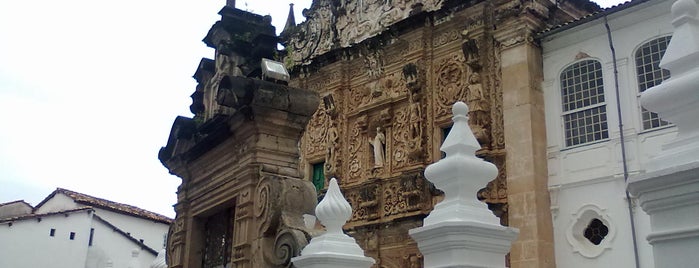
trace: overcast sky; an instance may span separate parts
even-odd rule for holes
[[[219,19],[218,11],[224,6],[226,0],[125,0],[115,1],[93,0],[0,0],[0,203],[23,199],[34,206],[58,187],[140,207],[171,217],[175,215],[172,206],[176,201],[175,191],[181,181],[162,166],[157,157],[158,149],[166,144],[173,119],[178,115],[192,116],[188,109],[196,83],[191,77],[202,57],[213,58],[213,50],[205,46],[201,41],[213,23]],[[238,8],[273,17],[273,24],[281,31],[288,13],[288,3],[295,3],[297,23],[302,19],[301,10],[310,6],[311,0],[237,0]],[[621,2],[617,0],[600,5],[606,6]]]

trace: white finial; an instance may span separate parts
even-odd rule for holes
[[[693,0],[679,0],[673,4],[671,8],[671,12],[673,17],[673,25],[678,26],[678,24],[685,23],[684,19],[692,20],[692,19],[696,20],[697,14],[698,12],[696,4]]]
[[[449,134],[440,148],[447,156],[458,153],[464,153],[470,155],[474,155],[477,150],[481,148],[480,145],[473,134],[468,124],[468,106],[460,101],[454,104],[452,108],[453,115],[452,119],[454,123]]]
[[[518,234],[518,230],[500,225],[499,219],[487,208],[486,204],[477,199],[477,192],[497,176],[497,168],[493,164],[476,157],[475,153],[480,147],[468,124],[468,106],[462,102],[458,102],[453,105],[453,126],[441,148],[446,154],[445,158],[428,166],[424,173],[426,179],[433,183],[436,187],[444,192],[444,199],[436,205],[423,222],[423,226],[410,230],[409,234],[417,243],[420,250],[424,257],[424,267],[504,267],[506,255]]]
[[[295,267],[304,268],[350,267],[357,268],[368,268],[376,262],[373,259],[365,256],[362,250],[353,238],[343,233],[342,227],[347,221],[351,217],[352,209],[350,205],[345,199],[340,190],[335,178],[331,178],[328,189],[323,199],[316,208],[315,212],[317,217],[326,228],[327,232],[319,236],[313,238],[310,242],[301,252],[301,256],[292,258],[292,261]]]
[[[328,233],[342,233],[342,227],[347,221],[351,217],[352,209],[349,203],[345,199],[340,190],[335,178],[331,178],[328,189],[322,201],[317,206],[315,211],[317,217],[326,228]]]
[[[698,16],[699,10],[694,0],[679,0],[672,5],[673,24],[675,31],[660,64],[661,67],[670,71],[671,77],[660,84],[645,91],[641,94],[641,103],[643,107],[650,111],[657,113],[661,119],[674,123],[677,127],[677,137],[669,143],[663,145],[663,151],[651,161],[647,167],[647,171],[651,171],[696,162],[699,154],[699,109],[699,70],[696,65],[699,60],[699,20]]]
[[[453,125],[441,148],[446,154],[445,158],[427,167],[425,171],[425,177],[441,190],[445,192],[445,199],[437,205],[430,215],[425,220],[425,225],[442,221],[449,220],[477,219],[482,222],[493,223],[499,223],[498,219],[489,211],[484,203],[477,200],[477,192],[484,187],[497,176],[497,169],[493,164],[476,157],[475,152],[481,148],[468,124],[468,106],[462,102],[458,102],[453,105]]]

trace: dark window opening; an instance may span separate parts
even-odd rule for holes
[[[232,242],[234,216],[233,209],[225,209],[225,210],[213,215],[206,219],[204,226],[205,241],[202,268],[226,267],[230,267],[232,258],[231,257],[233,240]]]
[[[54,228],[50,229],[50,234],[48,234],[52,237],[56,236],[55,235],[55,233],[56,229],[52,229]]]
[[[92,246],[93,245],[94,229],[95,228],[91,228],[90,231],[89,237],[88,246]]]
[[[584,237],[588,240],[595,245],[599,245],[604,238],[608,235],[609,230],[607,226],[599,219],[595,218],[587,226],[584,231]]]
[[[70,232],[69,238],[70,240],[74,240],[75,238],[75,232]]]
[[[325,186],[325,179],[324,170],[325,162],[320,162],[318,163],[312,164],[312,183],[313,183],[315,187],[317,192],[320,192]]]

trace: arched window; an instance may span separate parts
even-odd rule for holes
[[[670,77],[670,72],[659,67],[660,60],[665,52],[668,44],[670,42],[671,36],[665,36],[650,41],[639,47],[635,54],[636,70],[639,88],[639,93],[644,91],[659,84]],[[657,114],[641,108],[643,128],[645,130],[668,125],[669,123],[660,119]]]
[[[566,146],[573,146],[609,138],[608,137],[608,130],[605,100],[602,73],[602,68],[600,62],[595,60],[585,60],[576,63],[568,67],[560,75],[563,110],[563,118]]]

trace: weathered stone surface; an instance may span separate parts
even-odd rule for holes
[[[309,236],[303,221],[302,214],[312,214],[316,203],[316,195],[313,185],[300,177],[298,143],[306,125],[318,106],[319,99],[316,93],[276,83],[260,80],[260,58],[272,55],[276,42],[269,19],[229,7],[223,7],[221,20],[214,25],[204,41],[216,49],[216,60],[203,59],[195,75],[199,85],[193,97],[195,118],[178,117],[175,121],[167,145],[160,150],[159,158],[171,173],[182,178],[182,184],[178,189],[177,215],[168,239],[168,262],[171,267],[212,267],[218,265],[238,267],[289,267],[291,257],[296,256],[308,242]]]
[[[309,21],[298,26],[296,34],[291,36],[286,63],[293,67],[291,85],[318,92],[325,99],[311,119],[301,143],[303,177],[311,178],[312,164],[325,163],[327,173],[337,177],[345,195],[355,209],[345,228],[358,240],[369,256],[378,257],[384,267],[421,267],[422,258],[404,226],[418,227],[442,196],[422,175],[425,166],[442,158],[439,147],[450,124],[450,106],[457,101],[463,101],[476,108],[469,113],[469,123],[482,148],[476,155],[498,166],[499,174],[477,194],[500,219],[501,224],[533,231],[515,242],[511,256],[518,258],[513,267],[537,266],[548,267],[553,265],[552,237],[546,178],[545,132],[542,99],[538,84],[541,80],[541,58],[531,35],[557,21],[565,21],[591,12],[585,3],[572,4],[549,10],[547,2],[495,1],[355,1],[316,1],[306,14]],[[402,9],[407,2],[411,4],[410,11],[391,20],[375,21],[376,30],[355,27],[356,32],[342,32],[359,24],[353,21],[345,26],[344,21],[366,13],[332,13],[362,2],[377,6],[370,12],[377,18],[390,15],[380,13]],[[376,167],[371,142],[378,126],[386,136],[384,167]],[[533,243],[535,255],[530,249],[524,258],[523,243]]]

